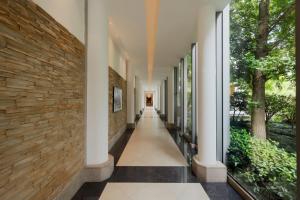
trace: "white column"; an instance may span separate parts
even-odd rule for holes
[[[107,0],[88,0],[87,25],[87,120],[86,124],[87,128],[86,143],[86,165],[89,166],[102,164],[108,160],[108,94],[109,90],[108,83],[108,33]]]
[[[141,105],[140,110],[144,109],[145,107],[145,88],[146,87],[142,86],[140,92],[140,99]]]
[[[198,155],[195,156],[193,160],[193,170],[200,180],[208,182],[226,182],[226,167],[216,159],[216,85],[216,29],[215,31],[216,12],[215,8],[209,5],[204,5],[199,9],[197,39],[198,45],[198,64],[196,77],[197,91],[197,123],[198,145]]]
[[[140,86],[141,88],[139,79],[136,75],[135,80],[136,95],[136,99],[135,112],[136,115],[140,115],[140,106],[141,108],[140,103]]]
[[[156,109],[157,105],[157,100],[156,102],[157,99],[156,88],[154,88],[153,93],[153,108]]]
[[[197,128],[198,138],[198,160],[204,163],[211,164],[216,163],[216,68],[215,29],[215,17],[216,13],[215,9],[209,6],[205,6],[199,13],[198,26],[198,39],[197,37],[198,45],[198,69],[197,73],[198,103],[197,107],[198,109],[198,124]]]
[[[169,72],[168,79],[168,123],[170,124],[174,124],[174,69],[175,68],[171,67]]]
[[[160,86],[158,83],[157,88],[157,110],[161,111],[160,110],[160,97],[161,99],[160,92]]]
[[[164,115],[165,113],[165,106],[164,108],[165,101],[164,94],[165,96],[164,91],[164,80],[162,80],[160,86],[160,114]]]
[[[135,115],[134,98],[134,76],[132,66],[129,66],[127,61],[127,122],[128,124],[133,125],[135,122]]]

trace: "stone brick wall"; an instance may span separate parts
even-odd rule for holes
[[[109,141],[111,141],[114,136],[125,126],[127,125],[127,82],[115,71],[110,67],[109,68]],[[116,86],[122,89],[122,110],[118,112],[113,113],[113,87]]]
[[[0,7],[0,200],[25,200],[29,199],[38,200],[53,199],[63,188],[68,182],[84,165],[84,90],[85,86],[84,51],[84,45],[40,8],[30,1],[24,0],[0,0]]]

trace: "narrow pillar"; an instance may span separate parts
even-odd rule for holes
[[[127,61],[127,123],[128,127],[133,128],[135,128],[135,115],[134,98],[134,76],[132,66],[129,66]]]
[[[156,88],[154,88],[153,93],[153,108],[156,109],[157,107],[157,93]]]
[[[160,113],[163,117],[165,114],[165,106],[164,108],[165,104],[164,91],[164,80],[162,80],[160,84]]]
[[[160,113],[160,97],[161,99],[160,92],[160,86],[158,83],[157,88],[157,109]]]
[[[140,90],[140,104],[141,102],[140,106],[140,110],[143,110],[145,107],[145,86],[143,85]]]
[[[216,29],[215,31],[216,9],[208,5],[203,7],[199,10],[197,38],[198,44],[198,64],[196,77],[197,91],[197,123],[198,145],[198,154],[194,156],[192,165],[194,173],[199,177],[201,181],[208,182],[226,182],[227,178],[227,169],[221,162],[217,161],[216,152],[216,101]]]
[[[108,31],[107,0],[89,0],[87,3],[87,96],[86,103],[87,101],[86,126],[86,168],[87,170],[85,176],[88,181],[101,181],[110,177],[113,170],[113,157],[108,154],[108,87]]]
[[[140,91],[139,93],[140,86],[139,79],[136,75],[135,77],[135,96],[136,94],[135,99],[136,99],[135,106],[135,112],[136,116],[139,116],[140,114],[140,105],[139,107],[140,103]]]

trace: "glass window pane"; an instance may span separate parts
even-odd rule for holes
[[[239,183],[257,199],[296,199],[296,144],[295,117],[296,111],[295,106],[296,102],[295,95],[295,14],[294,1],[287,0],[279,1],[272,0],[268,1],[257,1],[251,0],[247,1],[233,0],[231,4],[230,23],[231,34],[230,38],[231,58],[231,69],[230,124],[231,128],[230,135],[231,140],[227,155],[227,164],[229,172]]]

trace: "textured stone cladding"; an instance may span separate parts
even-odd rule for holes
[[[84,100],[85,76],[84,59],[85,55],[84,45],[38,6],[31,1],[23,0],[0,0],[0,7],[0,200],[43,200],[55,198],[57,195],[70,180],[84,165]]]
[[[109,68],[109,141],[125,126],[127,125],[127,82],[115,71],[110,67]],[[113,90],[114,86],[116,86],[122,89],[122,110],[118,112],[113,113]]]

